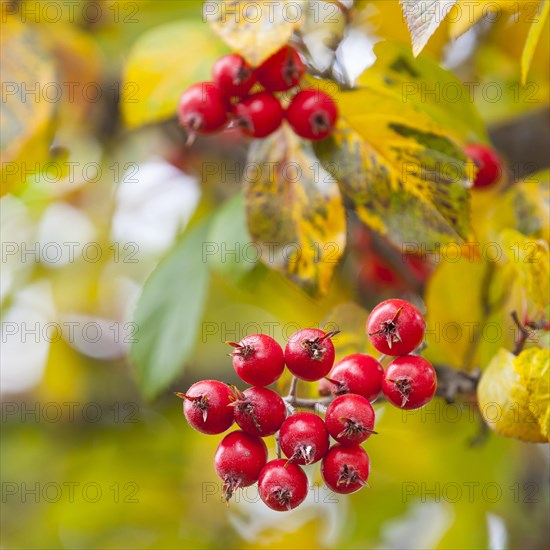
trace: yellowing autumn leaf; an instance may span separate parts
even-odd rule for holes
[[[480,410],[487,424],[500,435],[512,437],[529,442],[547,442],[549,434],[549,369],[550,351],[532,347],[516,356],[502,348],[493,358],[483,373],[478,386],[477,393]]]
[[[311,144],[300,139],[286,126],[265,140],[257,140],[251,148],[245,173],[244,190],[249,232],[262,249],[261,259],[270,267],[282,272],[310,294],[316,296],[326,294],[334,270],[345,248],[346,218],[339,189],[334,177],[323,168],[314,153]]]
[[[535,19],[532,23],[526,40],[521,59],[521,81],[524,86],[527,79],[527,75],[537,45],[542,32],[545,27],[550,9],[550,2],[547,0],[542,0],[539,6],[538,12]]]
[[[300,27],[308,9],[308,2],[304,0],[293,1],[287,0],[282,0],[275,2],[269,0],[241,1],[228,0],[218,1],[207,0],[204,5],[203,12],[205,20],[209,22],[211,27],[226,43],[233,51],[240,54],[253,66],[258,66],[271,55],[287,44],[294,30]]]

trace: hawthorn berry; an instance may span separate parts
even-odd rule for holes
[[[371,356],[366,354],[352,354],[345,357],[337,363],[329,374],[327,380],[330,384],[333,395],[341,395],[349,393],[360,395],[372,402],[377,398],[381,390],[382,379],[384,372],[383,368],[379,362]]]
[[[306,475],[300,467],[294,464],[288,462],[284,459],[277,459],[267,463],[263,468],[260,474],[258,482],[259,495],[262,501],[270,508],[277,511],[289,511],[302,503],[306,499],[308,488],[308,480]]]
[[[286,364],[291,373],[301,379],[308,381],[316,381],[328,374],[333,365],[335,354],[334,347],[331,338],[338,332],[330,332],[326,333],[321,330],[312,328],[306,328],[295,332],[290,338],[285,348],[284,356]]]
[[[229,406],[232,403],[233,393],[229,386],[219,381],[213,380],[205,380],[193,384],[186,393],[176,393],[176,395],[184,400],[183,407],[184,414],[191,427],[200,432],[207,434],[218,434],[227,430],[234,423],[234,417],[233,408]]]
[[[345,446],[354,445],[359,445],[374,433],[375,413],[369,401],[365,398],[359,395],[351,394],[346,394],[337,397],[330,403],[327,409],[325,419],[326,426],[329,433],[337,442]]]
[[[284,111],[278,99],[268,92],[260,92],[247,97],[233,107],[233,111],[236,121],[236,126],[246,135],[256,138],[263,138],[269,135],[279,128],[284,117]]]
[[[202,82],[193,85],[183,92],[180,98],[178,113],[180,124],[191,134],[209,134],[214,133],[222,129],[228,121],[228,115],[226,106],[219,88],[214,83],[208,82]]]
[[[255,77],[253,69],[247,64],[243,57],[237,54],[229,54],[223,56],[217,60],[213,67],[212,72],[213,79],[220,91],[223,97],[228,100],[234,97],[240,98],[247,95],[255,82]]]
[[[323,459],[321,466],[321,474],[326,484],[332,491],[342,494],[349,494],[357,491],[367,484],[370,468],[370,464],[368,456],[364,449],[358,445],[350,447],[345,447],[341,445],[334,445],[328,452]]]
[[[278,92],[288,90],[296,86],[305,72],[305,66],[299,55],[295,49],[289,46],[285,46],[270,57],[261,65],[256,70],[256,77],[265,89],[271,92]]]
[[[267,335],[263,334],[253,334],[247,336],[237,343],[233,342],[226,342],[236,349],[231,353],[233,366],[238,376],[245,382],[254,386],[266,386],[276,381],[281,375],[284,369],[284,357],[282,348],[274,339]]]
[[[421,356],[408,355],[394,359],[387,367],[382,383],[382,391],[389,402],[402,409],[411,410],[419,408],[425,405],[431,400],[435,393],[437,385],[437,379],[435,371],[431,364]]]
[[[404,300],[396,299],[389,299],[377,305],[371,312],[367,321],[367,333],[372,344],[379,352],[393,356],[406,355],[415,349],[422,341],[425,331],[425,322],[421,313],[410,303]]]
[[[321,140],[327,137],[333,131],[335,123],[338,117],[338,111],[334,100],[327,94],[319,90],[308,89],[298,92],[294,97],[287,108],[286,115],[286,119],[297,135],[306,139],[313,140]]]
[[[476,165],[478,170],[473,186],[475,188],[482,188],[490,186],[498,180],[501,174],[502,168],[502,161],[494,149],[485,145],[479,144],[473,144],[465,147],[465,154],[471,158]]]
[[[233,403],[235,411],[234,413],[236,422],[242,430],[253,435],[264,437],[274,434],[279,430],[286,417],[286,407],[283,400],[276,392],[264,387],[253,387],[247,389],[242,393],[235,389],[236,393],[236,399]]]
[[[318,461],[325,455],[329,448],[329,435],[325,423],[321,418],[314,414],[309,412],[298,412],[287,418],[282,424],[279,435],[279,441],[282,451],[289,460],[289,462],[302,465],[307,465]]]
[[[267,447],[261,438],[239,430],[227,434],[219,444],[215,454],[214,461],[215,470],[223,482],[223,493],[226,501],[230,499],[236,489],[252,485],[258,480],[260,473],[267,461],[268,455]]]

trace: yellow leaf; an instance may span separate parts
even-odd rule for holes
[[[254,239],[264,249],[261,258],[270,267],[282,272],[312,295],[317,296],[326,294],[334,270],[345,248],[346,219],[341,196],[336,181],[321,165],[314,153],[311,144],[299,138],[285,125],[281,130],[264,140],[257,140],[250,150],[245,179],[244,189],[249,230]]]
[[[530,65],[537,45],[543,29],[547,20],[550,9],[550,2],[547,0],[543,0],[539,6],[538,13],[535,19],[532,23],[523,50],[521,60],[521,81],[523,85],[525,85]]]
[[[278,2],[267,0],[246,1],[224,0],[222,2],[214,1],[206,1],[204,5],[204,18],[209,22],[211,27],[226,43],[234,51],[240,54],[253,66],[257,66],[287,43],[295,29],[299,28],[303,21],[308,3],[304,0],[293,1],[289,0],[282,0]]]
[[[487,424],[500,435],[512,437],[529,442],[547,442],[549,429],[549,387],[548,376],[550,351],[537,348],[532,348],[524,351],[517,357],[505,349],[501,349],[493,358],[483,373],[478,386],[477,392],[480,410]]]

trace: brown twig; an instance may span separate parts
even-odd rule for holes
[[[523,349],[528,339],[532,332],[524,326],[519,319],[516,311],[511,312],[511,316],[513,320],[519,331],[519,335],[516,340],[513,351],[513,355],[519,355]]]

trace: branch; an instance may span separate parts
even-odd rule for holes
[[[519,331],[519,335],[515,342],[513,353],[516,356],[520,354],[524,347],[531,333],[526,327],[524,327],[520,321],[516,311],[511,312],[511,316],[513,320]]]

